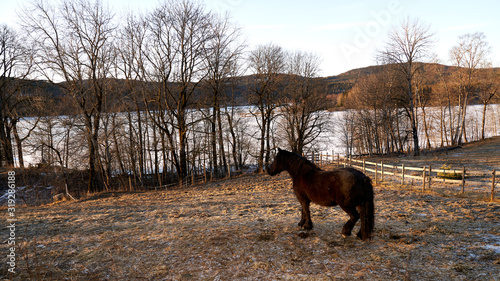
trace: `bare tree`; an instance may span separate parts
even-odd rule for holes
[[[38,48],[36,60],[38,72],[46,79],[54,84],[63,81],[60,85],[66,95],[71,96],[79,112],[84,116],[85,132],[87,140],[89,177],[88,192],[100,191],[104,189],[98,145],[101,116],[104,110],[103,103],[108,90],[107,80],[110,76],[111,67],[114,61],[113,34],[116,27],[113,22],[113,16],[100,1],[77,0],[64,2],[60,5],[54,7],[42,1],[33,2],[31,6],[25,8],[22,17],[24,27],[29,34],[31,39]]]
[[[151,37],[149,40],[150,48],[147,52],[148,68],[148,80],[157,83],[158,87],[155,91],[154,100],[148,102],[150,116],[157,126],[166,134],[171,148],[172,156],[180,181],[187,175],[188,169],[187,146],[188,142],[187,135],[189,127],[200,120],[192,122],[188,120],[187,111],[193,104],[193,96],[199,85],[206,75],[203,63],[209,40],[213,37],[210,27],[211,14],[205,11],[204,6],[187,0],[178,2],[172,0],[164,3],[152,12],[149,20]]]
[[[456,90],[458,98],[459,111],[457,120],[458,122],[455,134],[452,139],[452,144],[461,144],[463,140],[467,141],[466,130],[465,131],[466,123],[467,105],[469,105],[470,100],[474,94],[478,91],[477,84],[477,72],[479,68],[486,67],[488,66],[488,56],[490,52],[490,48],[488,43],[485,39],[485,33],[477,32],[472,34],[467,34],[460,36],[458,42],[450,51],[450,58],[454,65],[459,67],[456,77]]]
[[[399,97],[399,106],[404,108],[410,121],[413,140],[413,149],[414,155],[419,155],[420,151],[418,136],[418,122],[416,112],[416,101],[418,92],[415,91],[415,76],[417,72],[421,71],[423,61],[429,56],[430,48],[433,43],[433,34],[429,31],[429,27],[422,24],[417,20],[410,20],[408,17],[401,25],[390,32],[388,41],[384,50],[379,53],[380,59],[386,64],[390,64],[394,66],[396,71],[400,74],[400,79],[405,82],[405,87],[401,90],[404,94]]]
[[[416,105],[421,110],[422,116],[422,121],[424,133],[426,139],[426,143],[427,149],[430,149],[432,146],[430,139],[429,130],[432,123],[427,121],[429,120],[426,108],[430,104],[431,100],[432,88],[430,85],[432,80],[435,73],[433,65],[430,65],[430,67],[426,67],[429,65],[424,65],[423,70],[416,75],[415,78]]]
[[[241,65],[240,61],[243,53],[244,45],[240,40],[241,34],[239,29],[234,27],[229,20],[227,15],[224,17],[215,16],[210,23],[210,27],[213,37],[208,41],[206,56],[204,62],[207,73],[205,80],[208,90],[207,99],[209,99],[207,105],[212,108],[211,115],[208,119],[211,126],[210,137],[211,157],[215,172],[218,171],[217,157],[221,155],[222,161],[221,166],[225,169],[227,165],[222,124],[223,126],[221,108],[228,104],[230,97],[231,79],[240,73]],[[236,147],[233,145],[232,151],[234,156]],[[226,115],[230,119],[232,115]]]
[[[489,104],[496,100],[495,98],[499,97],[500,91],[500,85],[499,81],[500,75],[499,71],[496,69],[489,69],[479,75],[478,88],[478,97],[480,101],[483,106],[482,114],[481,129],[481,139],[485,140],[486,115]]]
[[[348,125],[357,129],[344,128],[344,132],[350,132],[352,141],[352,145],[356,147],[359,153],[379,153],[401,152],[403,149],[403,139],[401,135],[405,128],[399,120],[401,111],[396,105],[394,101],[401,88],[398,77],[391,68],[387,68],[383,71],[376,74],[372,74],[367,77],[359,79],[356,84],[349,92],[348,98],[346,100],[346,106],[351,109],[349,114],[345,113],[345,119],[344,126]]]
[[[326,109],[325,100],[322,89],[320,88],[316,79],[318,75],[320,63],[320,58],[314,54],[297,51],[289,55],[287,59],[287,84],[285,87],[285,94],[282,98],[281,106],[283,121],[282,127],[288,144],[295,153],[303,154],[304,148],[313,142],[322,132],[325,128],[327,120],[324,114],[319,113],[320,110]]]
[[[0,166],[14,166],[14,155],[12,141],[12,137],[16,139],[20,166],[24,166],[21,143],[24,138],[19,137],[17,126],[19,119],[24,116],[31,114],[36,114],[35,109],[35,104],[36,96],[27,93],[24,90],[27,86],[24,80],[32,73],[32,67],[33,49],[26,42],[22,42],[23,38],[12,29],[6,25],[1,25],[0,28]],[[35,124],[29,132],[37,125]]]
[[[281,80],[285,67],[285,53],[281,47],[271,44],[258,46],[255,50],[251,50],[248,60],[250,69],[253,74],[250,89],[250,102],[257,107],[257,112],[253,114],[257,121],[260,129],[260,147],[257,158],[258,163],[257,172],[262,172],[264,164],[269,162],[271,145],[270,143],[271,135],[271,126],[272,122],[275,117],[275,109],[277,108],[280,94]]]
[[[143,114],[144,106],[144,101],[150,98],[145,81],[148,81],[146,74],[146,52],[148,36],[148,23],[144,16],[129,14],[118,35],[117,54],[118,52],[116,67],[118,68],[119,76],[124,78],[125,82],[124,94],[127,93],[127,98],[132,102],[129,104],[125,104],[125,108],[127,120],[127,132],[126,153],[127,157],[123,156],[124,164],[128,162],[127,170],[131,172],[134,178],[134,183],[137,179],[142,187],[143,182],[142,179],[145,172],[145,158],[146,148],[144,144],[144,125],[146,116]]]

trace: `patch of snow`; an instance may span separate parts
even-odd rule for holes
[[[493,250],[495,253],[500,254],[500,246],[496,245],[486,245],[481,247],[488,250]]]
[[[483,241],[488,242],[486,243],[491,243],[500,244],[500,236],[498,236],[490,234],[485,234],[483,237]]]

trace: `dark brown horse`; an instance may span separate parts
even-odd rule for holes
[[[298,225],[306,229],[312,229],[313,225],[311,220],[309,207],[311,202],[315,203],[322,206],[334,206],[339,205],[350,217],[343,227],[342,233],[345,237],[351,235],[352,230],[357,221],[361,218],[361,226],[357,236],[364,240],[371,238],[374,226],[374,196],[373,189],[370,178],[358,170],[351,168],[344,168],[331,171],[324,171],[311,162],[295,153],[279,149],[274,161],[266,170],[269,175],[273,176],[285,170],[289,173],[293,181],[293,189],[296,196],[302,207],[302,212],[301,219]]]

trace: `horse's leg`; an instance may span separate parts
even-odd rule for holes
[[[306,221],[304,213],[304,210],[302,206],[301,209],[301,219],[298,224],[299,227],[303,227]]]
[[[298,225],[303,228],[308,230],[313,228],[313,224],[310,215],[310,200],[306,199],[304,200],[300,200],[300,201],[302,208],[301,214],[302,216],[301,220]]]
[[[310,215],[310,200],[305,193],[301,191],[300,187],[297,182],[298,181],[294,181],[293,184],[293,189],[296,196],[296,197],[301,205],[301,219],[298,224],[299,227],[303,227],[305,229],[311,229],[314,227],[313,226]]]
[[[342,231],[342,235],[345,236],[350,236],[353,229],[360,216],[358,211],[357,211],[355,207],[348,207],[342,206],[342,208],[350,217],[351,218],[347,221],[343,227]]]

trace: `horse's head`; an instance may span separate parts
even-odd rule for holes
[[[283,150],[282,151],[279,147],[278,150],[278,152],[273,162],[268,166],[266,168],[267,173],[271,176],[273,176],[280,173],[285,170],[284,155],[287,152]]]

